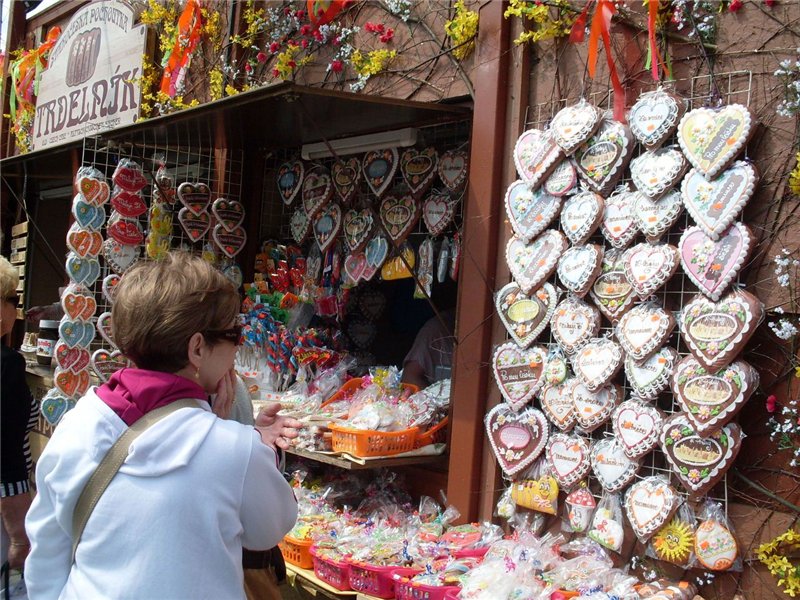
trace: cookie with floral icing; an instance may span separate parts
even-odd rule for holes
[[[686,102],[683,98],[661,89],[655,91],[643,93],[631,109],[628,118],[632,134],[649,150],[657,148],[675,132],[679,122],[686,110]]]
[[[702,107],[687,112],[681,120],[678,127],[678,140],[688,161],[708,179],[712,179],[725,170],[728,166],[744,148],[755,130],[753,125],[755,120],[748,107],[740,104],[731,104],[717,108]]]
[[[575,153],[576,167],[580,178],[589,188],[604,196],[610,192],[621,178],[634,150],[635,143],[628,126],[607,116],[592,137],[582,144]]]
[[[598,308],[612,323],[616,323],[623,314],[632,307],[636,298],[633,287],[625,276],[624,265],[624,253],[616,249],[610,249],[604,253],[600,275],[596,279],[590,291],[590,295]]]

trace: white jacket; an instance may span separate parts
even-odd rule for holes
[[[24,569],[30,600],[63,598],[90,599],[133,598],[166,600],[243,598],[242,546],[255,550],[272,548],[295,523],[297,508],[293,492],[276,467],[275,450],[263,444],[254,428],[215,417],[207,403],[198,400],[198,408],[179,409],[144,432],[132,445],[125,462],[97,504],[86,526],[71,566],[72,514],[83,486],[126,425],[92,390],[63,418],[38,462],[36,473],[37,494],[25,522],[32,547]]]

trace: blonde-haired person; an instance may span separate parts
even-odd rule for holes
[[[24,357],[3,342],[0,360],[0,446],[0,473],[2,481],[0,488],[0,516],[2,520],[2,563],[8,562],[10,569],[20,569],[23,565],[30,546],[25,530],[25,515],[31,503],[28,480],[31,464],[28,434],[37,420],[32,397],[26,382]],[[0,256],[0,294],[2,301],[0,312],[0,327],[3,339],[12,331],[16,318],[18,271],[8,260]]]
[[[30,599],[65,598],[243,598],[242,546],[258,550],[272,548],[294,524],[297,508],[292,491],[277,467],[275,446],[285,447],[296,434],[297,421],[276,416],[279,405],[259,414],[255,428],[219,418],[211,411],[208,394],[216,394],[215,402],[227,403],[234,392],[233,364],[240,332],[236,323],[240,300],[230,281],[204,261],[178,252],[159,262],[148,262],[133,267],[119,282],[112,312],[115,342],[138,366],[115,373],[107,384],[91,389],[61,421],[36,467],[37,494],[26,521],[32,548],[25,567]],[[72,514],[83,487],[107,451],[127,428],[150,411],[188,397],[198,406],[178,409],[144,431],[133,443],[123,465],[97,503],[84,529],[72,563]]]

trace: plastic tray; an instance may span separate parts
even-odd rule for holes
[[[415,444],[415,448],[419,448],[430,444],[446,442],[447,436],[447,426],[449,422],[449,417],[445,417],[444,419],[434,426],[426,431],[418,435]]]

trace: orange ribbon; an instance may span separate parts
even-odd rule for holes
[[[333,20],[340,11],[349,3],[348,0],[307,0],[307,10],[310,21],[317,27],[325,24]]]
[[[625,93],[618,75],[611,52],[610,37],[610,30],[611,20],[617,9],[611,0],[598,0],[590,30],[588,57],[588,73],[591,78],[595,77],[599,39],[602,38],[608,65],[614,93],[614,119],[624,123]]]
[[[181,70],[186,67],[200,39],[202,24],[202,14],[197,0],[188,0],[186,5],[178,21],[178,28],[175,43],[171,52],[161,80],[160,90],[172,98],[177,94],[177,82],[181,75]]]

